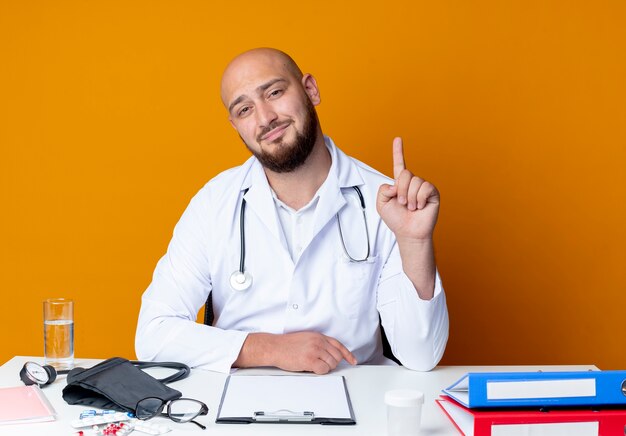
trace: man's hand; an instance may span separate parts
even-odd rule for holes
[[[239,367],[273,366],[290,371],[306,371],[318,374],[325,374],[336,368],[340,361],[345,360],[354,366],[357,362],[353,354],[342,344],[334,338],[315,332],[298,332],[278,335],[263,333],[252,333],[248,335],[238,358],[233,365]]]
[[[407,170],[404,161],[402,139],[398,137],[393,140],[393,165],[395,185],[384,184],[380,186],[377,199],[377,210],[382,219],[396,236],[397,241],[425,241],[431,239],[437,219],[439,207],[439,193],[434,185],[414,175],[411,171]]]
[[[414,286],[420,298],[425,301],[433,298],[436,272],[432,237],[439,210],[439,193],[433,185],[414,175],[405,167],[401,137],[393,140],[393,162],[395,183],[392,185],[384,184],[380,186],[377,199],[377,211],[390,230],[395,234],[402,262],[403,270]]]

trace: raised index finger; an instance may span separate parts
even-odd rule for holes
[[[403,149],[403,143],[401,137],[396,137],[393,141],[393,167],[394,179],[397,180],[400,174],[406,167],[404,162]]]

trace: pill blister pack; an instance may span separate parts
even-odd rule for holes
[[[172,430],[166,425],[148,422],[144,421],[135,420],[131,423],[131,427],[136,431],[144,433],[151,435],[161,435]]]
[[[123,422],[120,423],[111,423],[101,429],[95,426],[91,434],[101,436],[125,436],[134,431],[130,424]],[[80,431],[78,436],[86,436],[84,432]]]
[[[124,436],[134,431],[150,435],[158,436],[172,431],[167,425],[138,420],[134,418],[132,414],[119,412],[85,416],[81,419],[75,420],[71,422],[72,427],[85,430],[75,433],[81,436],[99,435]]]
[[[130,421],[133,416],[126,413],[120,412],[116,412],[114,413],[110,413],[85,417],[81,419],[76,419],[71,422],[71,426],[74,428],[78,428],[91,427],[110,423],[119,422]]]

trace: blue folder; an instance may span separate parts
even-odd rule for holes
[[[575,371],[571,372],[469,372],[448,388],[441,390],[447,395],[469,408],[512,407],[556,407],[626,405],[626,371]]]

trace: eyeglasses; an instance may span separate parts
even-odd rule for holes
[[[180,423],[192,422],[204,430],[207,427],[193,420],[199,416],[208,414],[208,406],[200,401],[192,399],[184,398],[168,401],[155,397],[149,397],[143,399],[138,402],[135,408],[135,415],[138,420],[147,420],[159,415],[165,416],[169,417],[172,421]],[[167,413],[163,413],[163,409],[167,404]]]

